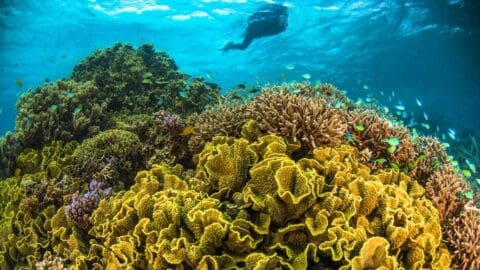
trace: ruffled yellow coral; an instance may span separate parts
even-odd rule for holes
[[[102,201],[91,219],[93,226],[89,233],[91,247],[85,260],[86,265],[111,268],[149,268],[156,269],[205,267],[211,269],[238,268],[264,268],[305,269],[312,266],[323,266],[341,269],[381,268],[386,269],[416,269],[436,267],[450,260],[448,252],[440,247],[442,237],[437,211],[424,196],[423,188],[407,176],[395,171],[379,171],[373,174],[368,167],[358,162],[358,150],[348,145],[315,149],[311,155],[295,161],[291,155],[299,146],[290,144],[284,139],[270,134],[251,141],[218,136],[196,157],[197,167],[194,177],[186,177],[179,166],[154,165],[151,170],[138,173],[133,186],[128,190]]]

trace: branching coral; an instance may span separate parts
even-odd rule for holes
[[[447,242],[452,248],[454,257],[454,262],[458,269],[468,270],[475,269],[480,269],[480,210],[472,207],[471,209],[467,209],[459,216],[451,220],[450,229],[448,232]]]
[[[191,125],[195,127],[188,143],[189,148],[192,153],[199,153],[207,141],[211,140],[215,136],[220,135],[238,137],[240,134],[242,125],[248,120],[244,106],[234,105],[231,107],[224,105],[220,105],[209,109],[199,114],[195,114],[189,117],[188,122]]]
[[[265,91],[246,106],[249,117],[257,121],[261,130],[274,134],[288,138],[294,143],[300,143],[306,148],[312,149],[321,145],[338,145],[345,136],[347,125],[344,111],[328,106],[326,99],[310,99],[304,96],[290,93],[281,89],[280,91]]]
[[[349,140],[353,144],[361,151],[369,152],[368,156],[373,160],[364,160],[367,162],[374,161],[368,164],[375,169],[382,167],[382,162],[375,162],[377,160],[385,159],[391,163],[395,163],[398,167],[408,168],[408,163],[412,161],[415,154],[413,142],[406,128],[393,126],[389,121],[380,117],[376,112],[369,110],[356,109],[348,112],[348,130],[351,137]],[[396,140],[396,144],[389,144],[387,140]]]
[[[465,198],[461,198],[459,195],[468,191],[468,187],[462,176],[455,172],[451,166],[445,165],[433,174],[428,180],[426,186],[426,193],[428,198],[430,198],[435,206],[439,211],[440,222],[447,228],[451,219],[458,216],[467,202]]]
[[[414,142],[415,151],[415,155],[413,165],[413,169],[409,173],[410,176],[418,181],[423,184],[431,177],[435,170],[447,164],[449,160],[444,147],[436,138],[431,137],[419,136]]]

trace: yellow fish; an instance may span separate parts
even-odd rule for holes
[[[18,79],[17,79],[16,83],[17,87],[21,88],[23,84],[22,80]]]
[[[180,135],[184,136],[188,136],[192,134],[194,130],[194,127],[190,126],[188,126],[184,128]]]

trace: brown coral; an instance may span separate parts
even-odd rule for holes
[[[421,183],[424,184],[434,172],[436,168],[437,169],[441,166],[448,163],[448,157],[444,147],[439,140],[433,137],[421,136],[416,138],[414,144],[415,150],[414,167],[409,173],[410,176],[414,178]]]
[[[343,110],[336,109],[328,105],[326,100],[320,98],[310,99],[302,95],[294,94],[290,93],[283,89],[277,91],[267,90],[247,105],[247,109],[249,117],[257,121],[261,130],[284,137],[295,143],[301,143],[305,148],[312,149],[319,146],[330,145],[338,145],[342,140],[345,135],[347,129],[345,114]]]
[[[451,220],[450,226],[451,228],[448,232],[447,242],[453,250],[454,258],[454,262],[458,267],[458,269],[467,270],[473,270],[480,269],[480,210],[476,208],[471,207],[465,209],[465,211],[458,217]]]
[[[429,178],[425,188],[427,196],[431,199],[435,206],[439,211],[440,220],[442,224],[447,225],[451,219],[458,216],[466,203],[465,198],[460,198],[458,195],[467,191],[468,189],[467,185],[462,176],[450,166],[447,165],[442,167]]]
[[[247,116],[245,112],[245,108],[242,106],[234,104],[233,106],[219,105],[209,109],[199,114],[192,114],[187,121],[190,125],[194,126],[194,131],[192,134],[188,143],[189,148],[192,153],[199,153],[207,141],[211,140],[215,136],[220,135],[237,137],[240,135],[242,126],[247,120]]]
[[[372,110],[355,109],[349,112],[347,116],[348,122],[348,130],[351,135],[351,143],[355,144],[360,151],[366,151],[370,153],[371,158],[384,158],[396,164],[400,167],[407,167],[409,162],[413,159],[415,153],[412,139],[407,128],[400,126],[395,126],[390,122],[382,117],[376,112]],[[399,143],[393,150],[389,149],[390,145],[385,140],[392,138],[398,139]],[[379,163],[373,163],[368,164],[375,169],[381,167]]]

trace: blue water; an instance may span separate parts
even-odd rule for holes
[[[423,131],[429,133],[438,125],[441,132],[453,127],[459,132],[477,131],[480,127],[480,34],[480,1],[443,0],[409,1],[298,1],[280,2],[289,7],[289,25],[286,31],[278,35],[256,40],[244,51],[221,52],[221,48],[229,41],[239,41],[248,17],[264,1],[240,0],[167,1],[126,1],[59,1],[2,0],[0,10],[0,134],[14,128],[16,99],[25,90],[42,84],[46,78],[52,81],[69,76],[75,64],[95,50],[108,47],[117,42],[125,42],[137,46],[146,42],[154,44],[156,50],[164,50],[175,60],[181,71],[196,76],[201,76],[219,84],[224,91],[240,82],[250,85],[304,80],[329,82],[346,91],[351,99],[373,97],[391,109],[400,103],[406,107],[406,111],[420,123],[426,111],[433,129]],[[22,87],[17,86],[17,79],[22,81]],[[416,98],[423,104],[419,107]]]

